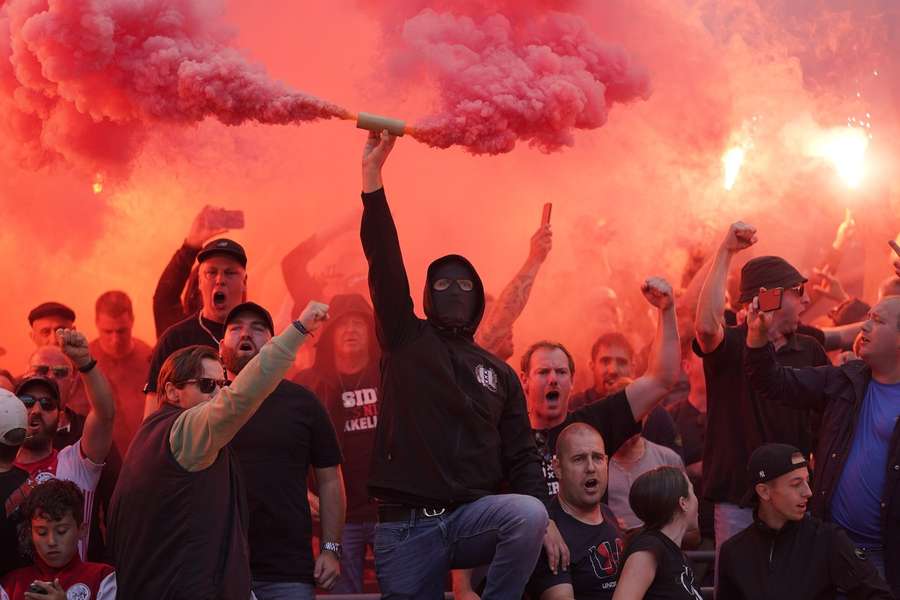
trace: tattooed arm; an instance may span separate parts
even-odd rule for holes
[[[531,289],[540,267],[545,260],[552,246],[552,232],[549,225],[542,225],[532,237],[530,252],[526,262],[505,288],[481,324],[476,334],[476,340],[479,345],[504,360],[508,359],[512,354],[512,326],[526,306]]]

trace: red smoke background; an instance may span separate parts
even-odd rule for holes
[[[517,354],[536,338],[555,338],[574,348],[583,374],[590,342],[605,327],[597,307],[605,286],[617,291],[638,335],[647,330],[637,288],[642,277],[658,273],[677,283],[691,247],[713,248],[730,222],[741,218],[761,228],[758,252],[781,254],[808,272],[827,249],[846,208],[851,208],[864,239],[865,262],[858,264],[868,297],[890,270],[886,242],[900,230],[900,189],[895,176],[900,95],[900,8],[891,0],[695,0],[426,2],[417,0],[304,2],[147,2],[54,0],[48,6],[75,14],[93,5],[193,6],[194,21],[182,26],[197,36],[196,52],[231,35],[222,51],[232,67],[248,62],[257,99],[297,89],[340,107],[394,116],[444,133],[431,143],[472,143],[440,150],[405,136],[385,168],[385,178],[417,304],[427,263],[435,256],[455,251],[471,258],[495,296],[523,263],[544,202],[553,202],[554,247],[514,332]],[[248,248],[250,296],[283,316],[288,305],[279,260],[301,240],[350,213],[359,214],[359,162],[365,134],[340,118],[282,125],[247,122],[233,127],[207,115],[216,113],[235,123],[247,116],[235,107],[152,104],[146,95],[119,96],[114,78],[95,77],[76,92],[130,119],[127,130],[60,111],[37,136],[21,123],[20,108],[48,100],[16,93],[16,78],[53,67],[75,69],[98,48],[83,47],[66,65],[0,65],[0,247],[4,259],[0,343],[7,351],[0,364],[20,373],[31,350],[26,313],[40,302],[56,299],[76,309],[78,327],[93,336],[93,300],[107,289],[123,289],[136,304],[136,336],[153,343],[152,292],[163,267],[183,240],[194,214],[206,203],[246,211],[246,229],[230,234]],[[627,76],[607,86],[606,97],[585,100],[529,85],[494,69],[476,69],[483,81],[461,78],[460,59],[479,67],[504,58],[495,47],[474,58],[441,40],[459,42],[459,19],[469,18],[475,35],[497,40],[498,14],[507,22],[511,48],[529,35],[566,37],[558,23],[584,29],[571,52],[601,51],[598,66],[618,65]],[[461,95],[498,85],[496,98],[553,98],[559,104],[534,110],[548,118],[529,131],[535,117],[513,105],[502,115],[519,140],[494,146],[471,140],[475,126],[452,128]],[[851,188],[822,153],[829,135],[844,135],[850,123],[868,140],[862,184]],[[342,236],[312,265],[314,270],[364,270],[355,229]],[[12,9],[44,10],[48,0],[0,1],[0,57],[10,57]],[[745,159],[731,190],[724,187],[722,156],[734,146],[744,148]],[[449,32],[425,22],[433,46],[423,47],[413,25],[430,18],[450,20]],[[40,32],[50,53],[65,43],[60,30]],[[310,113],[297,113],[265,111],[270,122]],[[100,172],[102,193],[91,191]],[[328,114],[339,108],[313,104]]]

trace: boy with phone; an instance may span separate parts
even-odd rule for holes
[[[96,600],[114,600],[116,596],[116,577],[114,568],[108,564],[84,562],[79,557],[77,543],[85,526],[83,519],[84,496],[77,485],[69,481],[52,479],[35,487],[23,505],[24,526],[28,532],[28,549],[34,560],[34,564],[9,572],[0,581],[0,600],[65,600],[69,598],[90,598]]]

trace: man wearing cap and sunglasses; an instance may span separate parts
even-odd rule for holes
[[[90,354],[87,339],[77,331],[59,329],[56,333],[59,346],[77,370],[84,385],[91,408],[85,420],[81,437],[72,444],[56,451],[54,444],[62,411],[60,390],[55,379],[38,376],[29,377],[19,384],[16,393],[28,411],[28,422],[25,440],[17,455],[16,466],[29,473],[29,485],[36,485],[48,479],[55,478],[72,481],[78,485],[85,497],[84,510],[85,536],[79,543],[79,554],[83,560],[86,556],[95,491],[111,446],[115,412],[115,405],[110,385]]]
[[[743,505],[754,507],[754,522],[748,528],[729,539],[722,546],[719,559],[716,597],[727,600],[756,600],[762,598],[789,598],[793,600],[817,600],[834,599],[839,592],[852,599],[893,599],[889,588],[873,566],[856,548],[841,528],[808,515],[807,506],[812,494],[809,483],[809,472],[806,459],[799,449],[785,444],[766,444],[756,449],[749,460],[747,472],[751,485],[744,498]]]
[[[762,444],[770,442],[788,443],[799,448],[807,457],[812,449],[812,432],[808,411],[793,410],[762,399],[749,385],[743,367],[747,335],[747,325],[725,326],[724,321],[727,276],[733,256],[757,243],[756,228],[738,221],[731,225],[717,253],[702,290],[698,304],[693,351],[702,358],[707,388],[707,414],[706,441],[702,464],[703,498],[714,502],[714,521],[717,549],[730,537],[750,525],[753,518],[751,510],[738,506],[748,484],[745,467],[752,451]],[[800,314],[810,302],[805,287],[806,279],[791,265],[781,257],[763,256],[749,260],[741,270],[739,304],[744,305],[750,302],[762,287],[783,289],[781,308],[773,313],[773,326],[769,333],[779,363],[791,367],[817,366],[830,364],[823,348],[813,337],[797,333]]]
[[[247,276],[246,272],[247,258],[244,248],[233,240],[222,238],[208,242],[197,255],[199,266],[199,287],[203,305],[200,310],[168,328],[160,337],[152,356],[146,385],[144,387],[145,397],[144,418],[157,409],[157,381],[162,363],[176,350],[193,345],[204,345],[216,349],[224,333],[224,321],[231,310],[246,299]]]
[[[177,350],[163,363],[158,381],[159,408],[143,422],[130,447],[112,499],[109,523],[109,545],[117,570],[119,596],[133,600],[164,598],[215,598],[219,600],[246,600],[252,597],[248,529],[247,499],[242,472],[229,445],[283,379],[299,348],[327,317],[327,305],[311,301],[298,320],[267,342],[242,368],[233,382],[226,386],[225,374],[216,350],[199,344]],[[286,477],[305,478],[304,473],[285,473]],[[279,494],[283,489],[274,487],[262,493]]]

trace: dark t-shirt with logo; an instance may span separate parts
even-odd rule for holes
[[[660,531],[650,530],[637,535],[629,544],[622,561],[623,566],[631,555],[637,552],[644,551],[648,552],[654,556],[657,566],[655,577],[644,596],[644,600],[703,600],[698,586],[695,583],[692,569],[686,556],[674,542]]]
[[[562,509],[558,499],[554,497],[548,504],[548,515],[554,521],[570,551],[570,567],[568,571],[559,571],[555,576],[550,570],[546,553],[542,552],[527,587],[528,597],[538,600],[543,592],[557,585],[569,584],[573,586],[574,596],[580,600],[610,600],[613,595],[621,568],[621,560],[623,552],[623,537],[616,524],[616,518],[606,505],[601,504],[604,522],[598,525],[587,524],[571,516]]]
[[[550,429],[532,430],[541,460],[544,477],[547,483],[549,496],[553,497],[558,494],[559,484],[552,467],[552,461],[556,455],[556,446],[559,435],[568,425],[578,422],[586,423],[597,429],[603,438],[607,456],[611,456],[631,437],[640,432],[640,423],[635,420],[624,389],[616,393],[568,414],[562,423]]]
[[[295,381],[309,387],[324,405],[329,415],[341,446],[343,457],[343,472],[347,501],[346,521],[350,523],[376,522],[377,518],[375,506],[370,500],[366,485],[369,478],[371,462],[380,405],[380,373],[377,362],[373,362],[359,374],[341,375],[335,373],[328,375],[312,369],[299,374]]]

